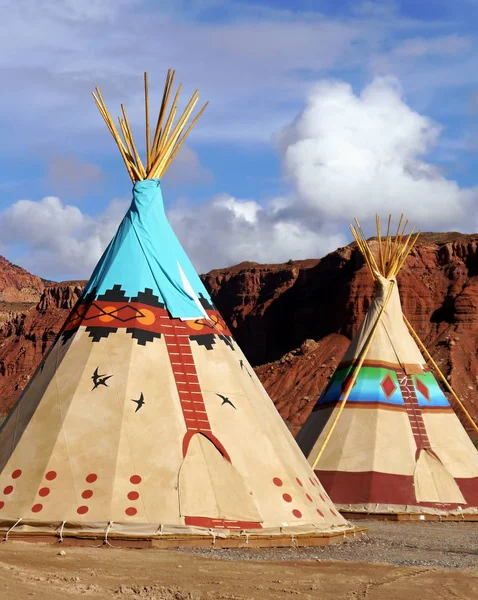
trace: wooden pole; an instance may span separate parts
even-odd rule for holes
[[[376,222],[377,234],[379,249],[379,257],[380,261],[381,273],[385,272],[384,271],[384,260],[382,248],[381,229],[380,222],[380,218],[378,214],[376,214]]]
[[[138,170],[141,174],[141,179],[144,179],[146,177],[146,173],[140,157],[135,145],[128,119],[127,114],[125,108],[123,104],[121,104],[121,108],[127,133],[128,133],[129,139],[133,152],[133,154],[136,164]]]
[[[390,214],[389,213],[387,232],[386,236],[385,255],[385,268],[386,268],[389,261],[390,243],[391,245],[390,235],[391,219],[392,215]],[[383,275],[385,276],[385,271],[384,269]]]
[[[399,270],[399,265],[401,264],[402,258],[408,256],[408,246],[413,233],[415,229],[414,227],[403,244],[402,243],[403,235],[400,239],[400,244],[402,244],[401,248],[398,249],[393,261],[390,271],[389,276],[391,277],[396,276]]]
[[[396,252],[398,248],[398,244],[399,236],[401,225],[403,218],[403,214],[402,212],[397,229],[397,232],[391,246],[390,259],[389,268],[385,276],[386,276],[387,280],[390,276],[391,270],[391,266],[395,261]]]
[[[117,144],[133,184],[136,180],[136,176],[140,178],[138,173],[137,173],[133,162],[129,159],[126,148],[125,148],[108,112],[98,88],[96,88],[98,93],[98,98],[93,91],[92,93],[97,106],[109,130]]]
[[[355,228],[351,224],[350,228],[359,249],[374,279],[376,279],[375,271],[369,257],[369,250],[368,245],[364,244]]]
[[[160,177],[162,175],[163,169],[171,153],[174,146],[181,134],[186,122],[198,101],[198,97],[193,97],[187,107],[183,114],[180,118],[166,143],[166,145],[161,148],[160,159],[155,170]]]
[[[169,68],[165,84],[163,95],[162,102],[159,114],[154,138],[153,143],[153,149],[152,149],[154,157],[153,160],[156,158],[160,141],[162,136],[162,126],[165,115],[167,111],[167,106],[169,102],[169,98],[174,81],[175,75],[175,71],[171,71]]]
[[[330,439],[344,408],[365,359],[375,335],[391,295],[395,282],[391,280],[389,289],[379,314],[362,351],[358,362],[348,383],[347,388],[341,401],[340,407],[315,460],[312,467],[314,471]]]
[[[357,219],[354,219],[354,220],[356,224],[356,228],[361,237],[364,244],[368,249],[369,251],[369,257],[374,267],[377,271],[377,272],[381,272],[377,264],[368,244],[367,239]]]
[[[171,109],[168,116],[161,136],[160,136],[156,150],[156,158],[160,155],[162,150],[168,139],[169,133],[174,121],[177,110],[177,103],[182,87],[181,82],[178,87],[174,98],[172,104]]]
[[[420,347],[424,353],[426,357],[430,362],[439,375],[443,382],[445,386],[452,395],[466,416],[470,423],[478,434],[478,427],[477,425],[463,404],[442,372],[434,360],[421,340],[411,324],[408,320],[404,314],[403,318],[411,334]]]
[[[396,273],[397,272],[398,273],[401,269],[406,259],[411,252],[413,248],[421,233],[421,231],[418,231],[408,249],[406,254],[403,257],[398,265]]]
[[[164,168],[160,174],[161,177],[165,172],[174,158],[196,123],[201,116],[205,110],[209,103],[210,102],[206,102],[206,103],[199,112],[191,123],[186,131],[183,135],[178,141],[170,156],[170,157]]]

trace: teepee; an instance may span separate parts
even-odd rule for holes
[[[380,221],[377,216],[377,241],[367,241],[357,221],[352,230],[358,246],[375,280],[376,293],[364,320],[339,365],[298,436],[297,441],[332,499],[344,514],[371,514],[406,515],[410,518],[474,518],[478,513],[478,452],[428,367],[422,351],[476,431],[477,427],[402,312],[396,277],[420,234],[405,235],[406,225],[401,229],[401,220],[395,237],[390,236],[390,217],[386,239],[381,238]]]
[[[180,85],[168,110],[175,74],[169,70],[154,136],[150,134],[147,74],[145,75],[146,161],[141,160],[124,106],[118,128],[113,121],[98,88],[93,95],[99,110],[117,144],[134,186],[132,204],[96,267],[79,302],[66,321],[53,346],[0,431],[0,530],[19,536],[50,534],[64,538],[89,537],[149,539],[157,544],[200,543],[213,540],[261,544],[322,543],[332,536],[345,536],[354,531],[334,507],[233,338],[166,219],[159,181],[204,109],[186,126],[199,99],[197,90],[176,121]]]

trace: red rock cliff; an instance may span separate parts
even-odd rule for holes
[[[0,413],[4,413],[11,408],[27,384],[48,349],[55,338],[68,314],[73,307],[81,292],[82,285],[60,285],[45,288],[39,300],[38,304],[17,312],[13,311],[11,317],[0,330]]]

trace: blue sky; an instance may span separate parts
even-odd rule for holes
[[[198,86],[201,98],[211,104],[189,139],[189,144],[164,179],[163,190],[173,226],[200,271],[245,260],[273,261],[320,256],[349,241],[347,226],[356,211],[368,228],[376,211],[399,213],[405,207],[411,220],[426,229],[476,231],[476,161],[478,146],[478,0],[416,2],[412,1],[230,0],[70,0],[18,1],[0,0],[0,72],[3,80],[0,101],[1,160],[0,179],[0,254],[42,276],[55,279],[87,277],[128,205],[131,187],[116,148],[94,106],[90,91],[98,84],[112,113],[124,101],[138,139],[143,136],[142,71],[149,71],[152,105],[158,104],[166,69],[174,67],[187,95]]]

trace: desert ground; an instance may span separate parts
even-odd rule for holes
[[[331,600],[476,600],[478,596],[478,523],[418,523],[360,522],[370,529],[367,537],[342,544],[319,548],[306,549],[294,548],[261,550],[244,548],[231,550],[208,548],[191,550],[123,549],[107,547],[87,548],[9,541],[0,545],[0,599],[5,600],[59,600],[79,598],[87,600],[111,599],[122,600],[280,600],[288,598]]]

